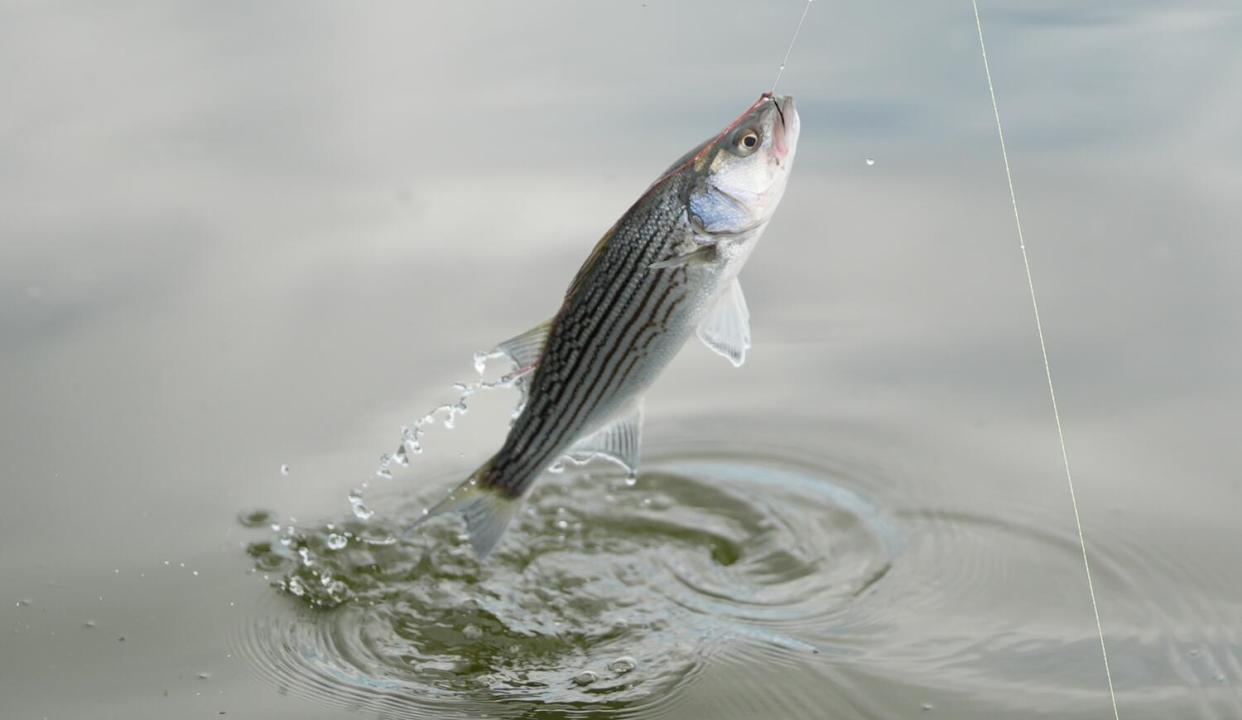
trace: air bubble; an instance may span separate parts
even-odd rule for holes
[[[589,670],[581,671],[573,677],[573,682],[580,686],[586,686],[598,681],[598,674]]]
[[[865,161],[866,165],[870,167],[875,165],[876,160],[870,157],[869,157],[865,159]]]
[[[348,543],[347,537],[337,533],[332,533],[327,536],[326,543],[327,547],[333,550],[340,550],[346,547]]]
[[[282,476],[288,476],[290,473],[290,466],[287,464],[282,464],[280,467],[280,472]]]
[[[632,671],[636,668],[637,664],[636,660],[632,657],[628,656],[622,656],[609,663],[609,670],[618,675],[626,674]]]

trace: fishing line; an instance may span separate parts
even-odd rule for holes
[[[769,92],[774,93],[787,64],[790,55],[798,37],[800,30],[804,23],[813,0],[807,0],[802,13],[786,51],[777,73],[776,77]]]
[[[1041,351],[1050,399],[1060,446],[1065,475],[1072,504],[1084,569],[1101,650],[1111,704],[1115,720],[1120,718],[1094,586],[1085,538],[1073,481],[1064,433],[1056,399],[1049,359],[1033,281],[1031,268],[1024,240],[1016,198],[995,91],[986,52],[983,30],[977,0],[971,0],[974,12],[982,58],[994,115],[1019,243]]]

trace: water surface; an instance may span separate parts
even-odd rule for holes
[[[595,240],[666,164],[744,108],[770,82],[801,5],[688,3],[385,5],[132,5],[122,11],[16,2],[0,8],[0,372],[5,399],[0,408],[0,713],[7,717],[342,717],[535,716],[1097,718],[1111,715],[969,4],[816,3],[782,81],[804,118],[798,164],[780,213],[743,274],[756,344],[742,370],[689,346],[647,398],[650,465],[634,487],[596,466],[546,479],[493,564],[477,565],[446,521],[393,545],[375,545],[497,446],[514,395],[491,392],[389,482],[372,473],[406,426],[472,374],[470,354],[545,319]],[[1234,120],[1242,110],[1242,15],[1232,2],[1026,2],[981,5],[1123,718],[1242,717],[1242,583],[1235,540],[1242,484],[1237,453],[1242,149]],[[359,521],[345,498],[365,481],[372,518]],[[237,518],[260,508],[273,514],[252,528]]]

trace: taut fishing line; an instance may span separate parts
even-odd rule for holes
[[[769,92],[774,93],[784,71],[791,53],[798,37],[798,35],[805,21],[813,0],[807,0],[807,1],[783,58],[778,70],[776,77]]]
[[[1024,239],[996,96],[987,56],[982,25],[977,0],[971,0],[977,27],[982,60],[992,105],[1014,218],[1044,366],[1046,380],[1060,446],[1064,470],[1072,505],[1087,583],[1099,641],[1110,700],[1115,720],[1120,720],[1119,712],[1109,664],[1106,645],[1092,577],[1087,548],[1068,456],[1066,442],[1057,404],[1050,364],[1029,261]]]
[[[995,121],[1018,238],[1043,362],[1050,401],[1058,437],[1067,485],[1069,491],[1087,585],[1097,632],[1114,720],[1121,720],[1107,653],[1107,648],[1097,601],[1085,537],[1077,500],[1063,427],[1056,398],[1050,362],[1029,259],[1024,238],[999,110],[987,55],[981,19],[977,0],[971,0],[975,18],[981,54]],[[806,18],[813,0],[807,0],[778,70],[770,92],[775,92]]]

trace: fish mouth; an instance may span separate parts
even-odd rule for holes
[[[779,159],[785,158],[790,152],[797,138],[800,127],[800,122],[793,95],[785,96],[769,96],[777,113],[777,118],[773,125],[773,149],[775,156]]]

